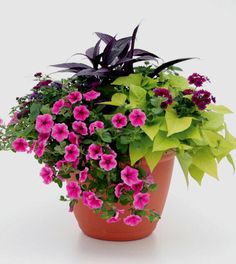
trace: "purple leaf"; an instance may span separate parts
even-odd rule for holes
[[[61,63],[63,64],[50,65],[53,67],[63,68],[67,68],[82,69],[91,68],[91,67],[85,64],[81,63]]]
[[[113,38],[106,46],[103,52],[102,59],[102,65],[103,67],[107,67],[109,63],[109,57],[112,50],[112,49],[116,43],[116,40]]]
[[[98,32],[95,32],[95,33],[101,40],[105,42],[105,44],[107,44],[113,39],[115,38],[111,36],[110,35]]]
[[[159,58],[161,58],[156,55],[145,50],[139,49],[134,49],[133,52],[133,56],[144,56],[148,55],[149,57],[149,55],[153,57]]]

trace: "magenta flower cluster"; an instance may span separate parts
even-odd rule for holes
[[[201,75],[197,73],[194,73],[188,77],[188,80],[189,84],[192,84],[196,86],[196,87],[200,87],[202,86],[204,82],[209,81],[210,81],[209,78],[203,75]]]
[[[156,88],[153,90],[155,95],[158,97],[162,97],[166,99],[164,102],[162,102],[160,106],[162,107],[160,108],[165,108],[163,109],[167,108],[167,106],[172,104],[173,100],[172,96],[169,91],[168,89],[164,88]]]

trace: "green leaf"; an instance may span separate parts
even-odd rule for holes
[[[209,146],[213,147],[217,147],[222,139],[224,138],[216,132],[208,130],[206,130],[202,129],[202,134],[204,139],[209,145]]]
[[[211,104],[207,106],[207,110],[212,110],[218,113],[223,114],[228,114],[233,113],[230,109],[222,105],[217,105]]]
[[[189,168],[192,162],[192,158],[190,154],[186,152],[181,152],[177,153],[177,158],[184,173],[187,185],[189,185],[188,174]]]
[[[198,183],[200,186],[204,175],[204,171],[203,171],[194,165],[191,165],[189,168],[190,175],[191,175],[193,179],[195,179]]]
[[[207,122],[206,120],[202,127],[204,129],[215,130],[219,130],[222,126],[224,123],[224,115],[219,113],[213,112],[205,112],[201,115],[206,118],[207,118]]]
[[[164,132],[159,132],[157,136],[155,138],[153,144],[153,151],[166,151],[166,150],[178,148],[180,144],[179,140],[175,138],[167,137],[166,133]]]
[[[165,120],[166,118],[167,127],[168,131],[168,135],[166,136],[169,136],[176,133],[181,132],[187,129],[191,126],[192,121],[192,117],[185,117],[179,118],[176,113],[174,109],[170,108],[169,107],[166,111]]]
[[[228,162],[232,165],[233,171],[235,174],[235,166],[234,161],[231,155],[229,154],[228,153],[227,158]]]
[[[153,192],[157,190],[157,184],[152,184],[149,186],[149,190]]]
[[[158,132],[160,127],[160,123],[156,123],[158,124],[146,125],[146,124],[142,126],[141,127],[141,128],[149,137],[153,142],[154,137],[156,136]]]
[[[199,150],[193,155],[193,161],[192,163],[201,170],[207,173],[217,179],[218,179],[217,172],[217,167],[215,159],[212,154],[209,148],[208,147],[204,147]]]
[[[41,111],[42,114],[51,114],[51,108],[49,104],[44,105],[42,106],[40,111]]]
[[[101,139],[105,142],[107,143],[111,143],[112,142],[112,138],[110,133],[107,131],[103,132],[100,134]]]
[[[179,88],[183,89],[188,88],[189,85],[187,80],[184,77],[170,74],[168,75],[169,83],[170,85],[175,88]]]
[[[152,143],[150,139],[146,136],[143,136],[142,140],[138,141],[131,142],[129,146],[129,152],[131,163],[131,165],[135,164],[135,163],[143,157],[144,157],[150,147]]]
[[[101,104],[116,106],[119,106],[124,105],[127,97],[125,94],[121,93],[116,93],[112,96],[111,101],[109,101],[98,103]]]
[[[133,84],[134,85],[140,86],[141,84],[142,78],[142,74],[140,73],[138,74],[131,74],[127,76],[122,76],[117,78],[112,84],[113,85],[120,85],[129,86]]]
[[[145,155],[145,158],[147,163],[149,167],[151,172],[152,172],[162,157],[163,153],[162,151],[156,151],[152,152],[152,148],[150,148]]]
[[[130,105],[131,107],[136,108],[140,108],[142,109],[146,107],[146,94],[147,94],[146,90],[141,87],[134,85],[130,85],[129,97]]]
[[[37,103],[33,103],[30,108],[30,113],[29,117],[30,121],[34,122],[35,121],[37,116],[39,115],[41,107],[41,104]]]

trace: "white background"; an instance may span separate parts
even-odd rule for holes
[[[152,51],[166,60],[191,56],[202,58],[181,64],[187,74],[197,72],[208,75],[212,82],[209,88],[216,96],[218,103],[227,105],[236,113],[235,98],[235,63],[236,57],[235,50],[236,0],[176,1],[110,1],[106,0],[92,1],[55,1],[45,0],[37,1],[29,0],[13,1],[0,1],[0,116],[6,119],[10,107],[15,104],[15,97],[25,95],[33,85],[32,77],[35,72],[40,71],[51,73],[53,69],[45,66],[63,62],[76,52],[81,52],[93,45],[96,39],[92,32],[99,31],[126,37],[140,21],[141,23],[136,46]],[[195,263],[199,264],[236,263],[236,215],[235,211],[236,191],[236,180],[232,173],[232,168],[224,163],[219,170],[220,178],[219,182],[209,177],[204,179],[202,188],[192,181],[188,190],[185,184],[184,177],[176,163],[172,184],[163,217],[155,233],[147,239],[125,243],[116,243],[94,240],[83,235],[78,228],[72,214],[67,213],[66,205],[58,201],[59,191],[55,186],[44,186],[38,176],[40,167],[30,156],[10,153],[0,153],[1,182],[0,187],[0,264],[18,264],[55,263],[59,264],[90,263],[147,263],[172,264]],[[235,114],[227,117],[230,130],[236,135]]]

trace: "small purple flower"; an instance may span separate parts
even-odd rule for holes
[[[167,108],[167,106],[172,104],[173,100],[172,96],[169,91],[168,89],[164,88],[155,88],[153,91],[157,97],[160,97],[158,96],[163,97],[167,99],[163,102],[162,102],[160,106],[162,107],[160,108]]]
[[[42,76],[42,72],[38,72],[34,74],[34,77],[39,78],[43,77]]]
[[[185,89],[183,92],[184,95],[189,95],[193,94],[194,90],[190,89]]]
[[[194,91],[192,98],[192,100],[197,106],[199,110],[204,110],[208,104],[212,103],[211,102],[215,103],[216,101],[215,97],[212,96],[210,92],[202,89],[198,91]]]
[[[188,77],[188,80],[189,84],[193,84],[197,87],[201,87],[203,84],[203,83],[207,81],[210,82],[209,78],[203,75],[201,75],[197,73],[194,73]]]
[[[43,86],[48,86],[51,82],[52,84],[52,80],[48,80],[50,79],[41,81],[35,86],[32,88],[38,90],[39,89]]]

